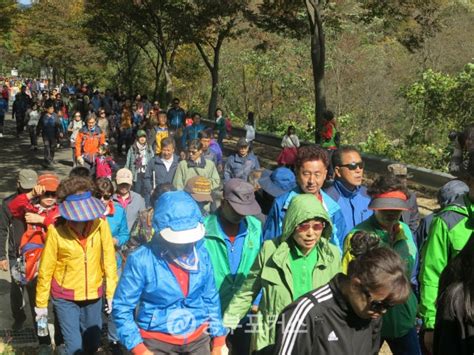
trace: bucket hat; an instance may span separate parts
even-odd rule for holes
[[[205,231],[203,223],[203,217],[197,204],[189,194],[184,191],[174,191],[165,193],[156,201],[152,222],[155,233],[159,233],[163,239],[172,244],[187,244],[196,242],[204,237]]]
[[[407,201],[407,197],[404,192],[400,191],[390,191],[385,193],[380,194],[373,197],[368,207],[369,209],[376,210],[400,210],[404,211],[410,209]]]
[[[277,197],[293,189],[296,185],[296,178],[294,174],[290,169],[283,167],[279,167],[273,171],[269,170],[265,170],[262,175],[262,176],[258,181],[263,190],[274,197]]]
[[[227,181],[224,186],[224,190],[223,197],[232,207],[237,213],[243,216],[256,215],[261,213],[261,209],[256,201],[254,191],[254,187],[250,184],[241,179],[234,178]]]
[[[88,191],[83,193],[75,194],[67,196],[63,202],[59,206],[59,210],[61,217],[69,221],[82,222],[94,220],[98,218],[102,217],[105,212],[105,205],[98,199],[92,196],[92,192]]]

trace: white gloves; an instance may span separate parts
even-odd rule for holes
[[[81,156],[80,155],[77,159],[77,163],[82,166],[84,165],[84,158]]]
[[[111,314],[112,310],[112,299],[106,299],[105,310],[105,311],[107,314]]]
[[[47,317],[48,315],[48,308],[41,308],[35,307],[34,310],[35,308],[36,317],[36,321],[37,321],[42,317]]]

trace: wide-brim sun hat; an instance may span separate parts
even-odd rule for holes
[[[397,210],[406,211],[410,209],[410,208],[407,202],[407,197],[405,193],[401,191],[390,191],[385,193],[374,195],[368,207],[368,208],[372,210]]]
[[[203,218],[198,205],[189,194],[184,191],[171,191],[163,194],[155,203],[153,218],[153,230],[158,234],[166,241],[173,244],[188,244],[196,242],[202,239],[205,234],[205,229],[203,223]]]
[[[92,196],[92,192],[89,191],[80,193],[67,196],[64,201],[59,204],[59,211],[61,217],[69,221],[82,222],[91,221],[100,218],[104,215],[106,207],[100,200]]]
[[[291,190],[296,187],[296,178],[293,172],[289,169],[284,167],[280,167],[273,171],[269,170],[265,170],[262,175],[258,182],[262,189],[273,197],[277,197]]]

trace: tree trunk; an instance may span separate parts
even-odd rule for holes
[[[315,143],[320,143],[324,112],[326,111],[326,103],[324,79],[325,71],[325,40],[319,7],[315,0],[305,0],[305,3],[310,23],[311,35],[311,55],[315,93]]]
[[[208,109],[208,119],[213,119],[214,117],[214,113],[217,107],[218,96],[219,92],[218,88],[219,84],[219,80],[218,63],[216,67],[216,64],[211,71],[212,84],[211,90],[211,94]]]

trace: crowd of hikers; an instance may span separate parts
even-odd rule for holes
[[[334,115],[328,111],[320,145],[301,145],[294,127],[289,126],[275,170],[261,168],[258,156],[254,153],[255,127],[252,112],[246,121],[246,136],[237,140],[234,151],[227,155],[223,145],[229,126],[221,108],[215,111],[214,124],[206,127],[198,113],[186,113],[177,97],[165,111],[157,101],[149,102],[146,96],[117,96],[81,85],[73,92],[68,90],[36,91],[24,85],[12,103],[18,137],[28,128],[32,150],[38,149],[38,135],[43,138],[45,172],[22,168],[17,175],[16,193],[4,199],[0,212],[0,268],[11,273],[10,304],[14,331],[22,329],[30,311],[34,319],[41,354],[61,354],[88,354],[104,349],[115,355],[128,351],[134,354],[377,354],[385,341],[394,354],[474,354],[474,152],[465,153],[456,178],[438,190],[439,210],[421,219],[415,193],[406,186],[410,177],[406,165],[392,164],[368,186],[364,186],[364,161],[358,148],[340,145]],[[54,172],[56,149],[71,149],[72,170],[63,180]],[[474,126],[468,126],[463,135],[474,142]],[[31,309],[25,310],[25,296]]]

